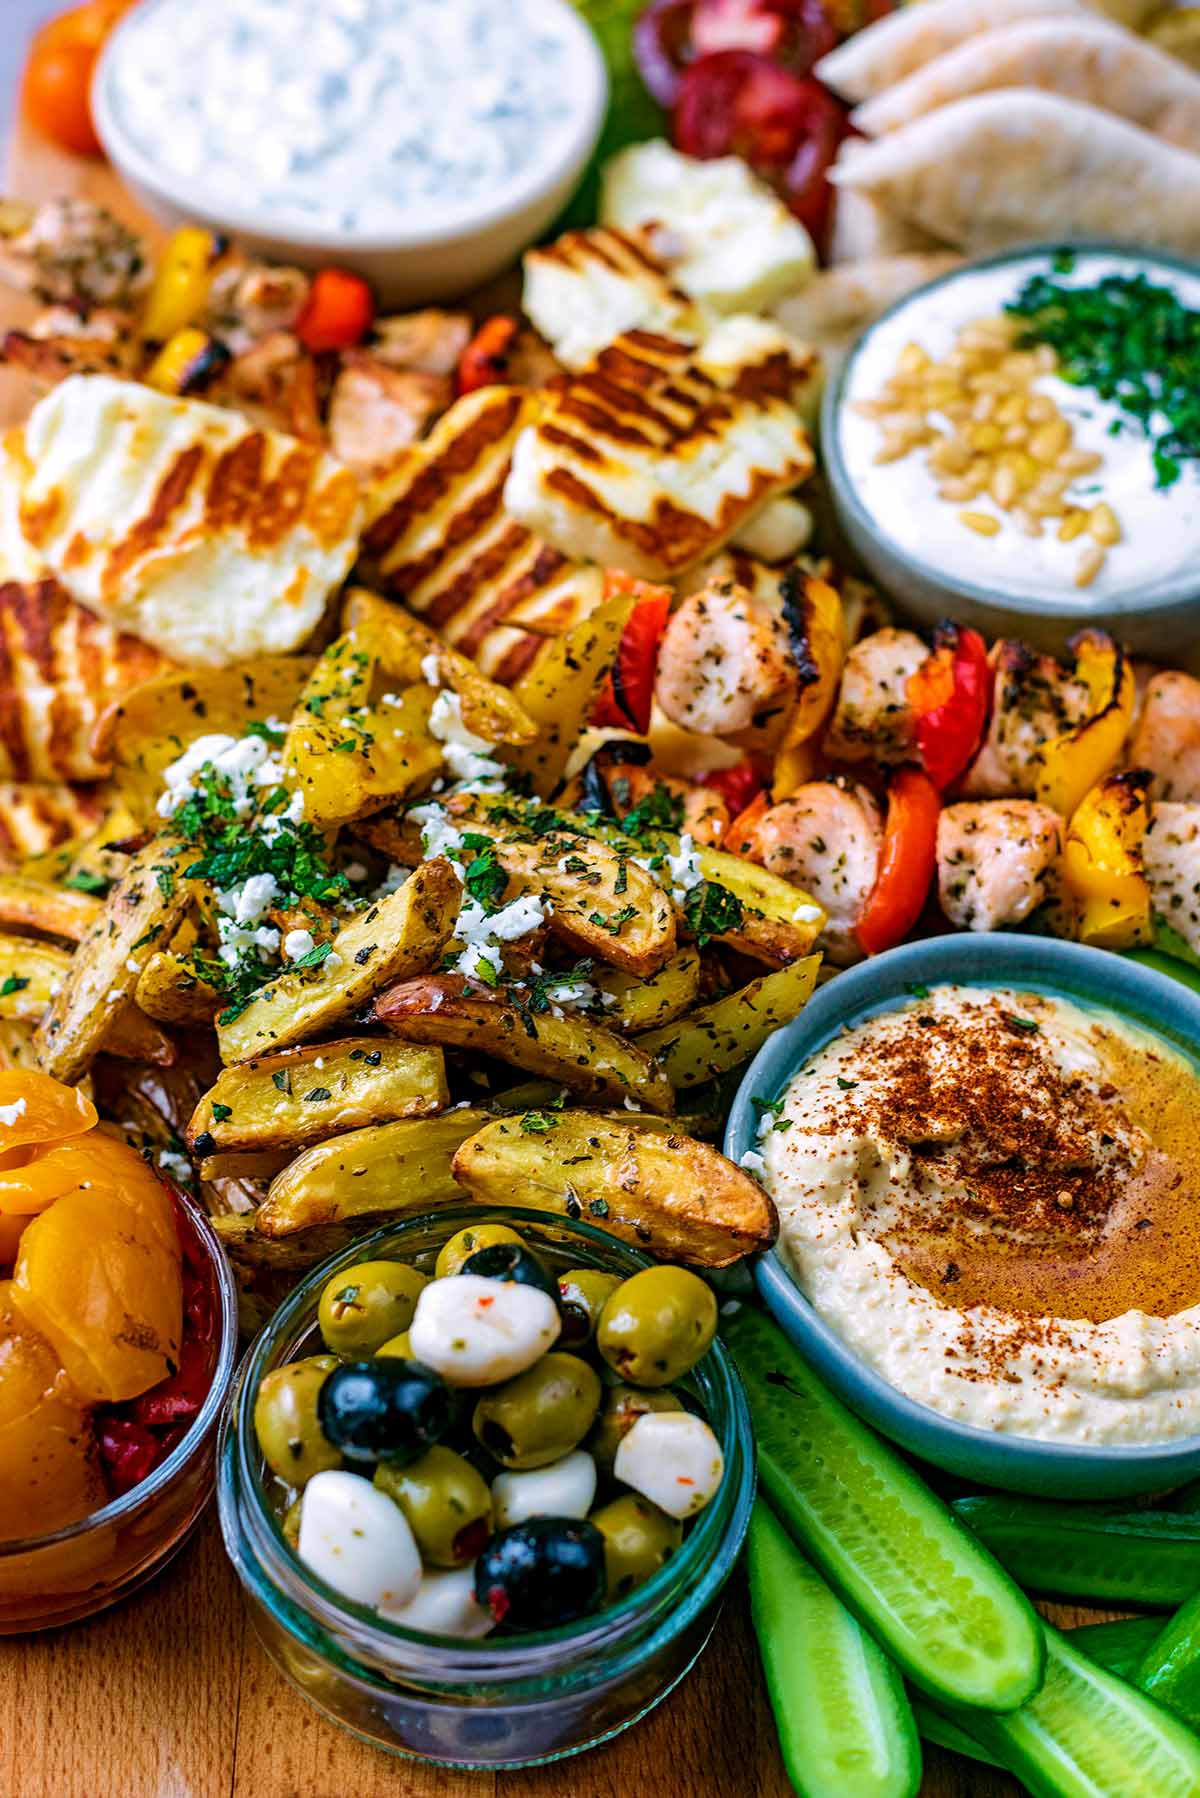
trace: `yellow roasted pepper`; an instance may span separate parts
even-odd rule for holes
[[[1080,724],[1044,742],[1036,754],[1035,797],[1069,820],[1091,789],[1101,782],[1116,764],[1131,723],[1135,700],[1135,680],[1124,652],[1105,631],[1086,630],[1072,638],[1069,645],[1074,655],[1073,675],[1086,686],[1093,706],[1088,717]]]
[[[158,353],[143,377],[147,385],[165,394],[184,395],[203,391],[230,362],[229,353],[220,341],[197,327],[191,326],[175,332]]]
[[[814,762],[812,742],[835,703],[846,651],[842,601],[837,591],[828,583],[816,577],[801,577],[798,571],[782,583],[784,609],[799,675],[799,690],[785,724],[783,736],[776,757],[772,796],[777,802],[812,777]]]
[[[141,335],[150,343],[164,343],[185,327],[193,324],[202,316],[209,299],[212,266],[223,251],[223,239],[203,227],[186,226],[179,229],[171,236],[159,260],[146,302],[141,323]]]
[[[1087,794],[1069,821],[1063,860],[1064,879],[1070,892],[1081,902],[1077,934],[1083,943],[1115,950],[1126,949],[1152,940],[1152,896],[1143,871],[1142,844],[1148,826],[1150,773],[1139,770],[1109,776]]]

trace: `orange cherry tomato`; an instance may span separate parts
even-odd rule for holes
[[[89,0],[49,21],[35,36],[26,68],[23,89],[24,108],[31,121],[40,132],[61,147],[80,155],[100,156],[103,152],[93,121],[90,99],[91,84],[98,56],[109,33],[137,0]]]
[[[52,1347],[29,1327],[14,1303],[11,1282],[0,1283],[0,1540],[14,1540],[55,1531],[91,1514],[105,1502],[106,1494],[88,1412],[68,1384]]]
[[[318,272],[313,281],[308,299],[294,328],[302,343],[313,353],[350,348],[363,338],[373,323],[375,308],[370,286],[363,278],[349,271],[337,268],[327,268]]]
[[[83,1092],[34,1069],[15,1068],[0,1070],[0,1155],[23,1146],[55,1143],[79,1136],[93,1129],[98,1121],[96,1108]]]

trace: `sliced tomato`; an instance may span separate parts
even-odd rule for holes
[[[980,633],[947,620],[936,626],[931,654],[909,679],[906,694],[916,713],[916,742],[925,770],[938,790],[943,790],[961,775],[977,751],[987,726],[993,680],[985,643]]]
[[[294,329],[303,344],[313,353],[346,349],[360,342],[372,326],[375,314],[374,300],[369,284],[357,274],[340,268],[327,268],[319,271],[314,278],[308,299]]]
[[[914,926],[921,913],[935,873],[937,828],[941,802],[936,788],[925,772],[908,766],[898,770],[890,783],[884,839],[875,883],[856,927],[857,942],[868,955],[878,954],[900,942]]]
[[[461,354],[457,370],[457,390],[460,396],[504,381],[507,375],[508,355],[518,330],[517,320],[507,315],[496,315],[486,320],[475,333]]]
[[[596,727],[631,729],[642,735],[649,731],[656,671],[658,647],[666,626],[672,600],[671,590],[610,570],[605,577],[605,598],[624,592],[634,592],[638,598],[623,631],[616,661],[598,696],[590,721]]]
[[[678,99],[681,80],[688,66],[699,59],[728,51],[745,51],[767,59],[799,75],[807,74],[818,60],[836,46],[841,36],[823,0],[651,0],[635,24],[633,36],[635,58],[645,86],[662,106],[671,110]]]
[[[713,770],[701,778],[698,783],[720,794],[734,822],[731,832],[741,820],[740,816],[763,792],[766,782],[762,764],[754,758],[748,757],[730,767]]]

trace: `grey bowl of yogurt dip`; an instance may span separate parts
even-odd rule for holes
[[[1110,397],[1077,379],[1066,352],[1046,341],[1023,341],[1048,318],[1010,312],[1031,285],[1101,296],[1111,292],[1140,324],[1156,306],[1200,357],[1200,265],[1118,244],[1089,242],[1006,252],[951,272],[904,297],[867,330],[825,393],[821,444],[836,511],[849,543],[882,588],[919,619],[930,623],[948,614],[991,635],[1016,635],[1055,651],[1083,624],[1104,626],[1137,653],[1200,661],[1200,460],[1168,449],[1170,419],[1156,411],[1141,423],[1129,406],[1161,382],[1137,331],[1118,332],[1106,366],[1125,396]],[[1082,342],[1083,320],[1067,324],[1072,342]]]
[[[335,264],[367,277],[385,304],[415,303],[462,293],[495,276],[544,231],[568,200],[598,140],[608,99],[603,58],[590,30],[567,0],[198,0],[143,0],[111,36],[98,68],[92,95],[98,133],[119,174],[151,213],[169,226],[193,221],[233,234],[250,249],[307,267]]]

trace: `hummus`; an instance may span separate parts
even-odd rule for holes
[[[1191,1067],[1160,1041],[1108,1015],[1039,994],[948,985],[919,991],[910,1003],[845,1031],[796,1074],[780,1106],[764,1110],[760,1133],[765,1182],[780,1211],[782,1253],[811,1304],[855,1352],[905,1395],[965,1424],[1030,1437],[1083,1444],[1150,1443],[1200,1432],[1200,1154],[1195,1131],[1200,1082]]]

